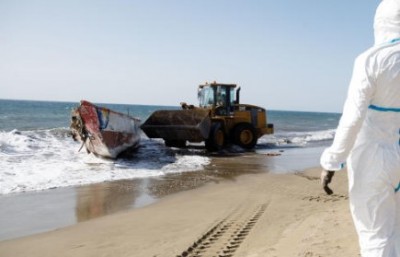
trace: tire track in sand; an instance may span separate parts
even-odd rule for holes
[[[232,257],[241,244],[245,239],[267,208],[268,204],[262,204],[251,209],[247,209],[242,211],[238,210],[234,211],[225,218],[219,221],[207,231],[203,234],[191,245],[179,255],[175,257]]]

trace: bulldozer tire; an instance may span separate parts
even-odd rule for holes
[[[212,124],[209,137],[205,141],[205,146],[208,151],[218,151],[222,149],[224,147],[225,143],[225,133],[224,133],[222,125],[219,123],[216,123]]]
[[[186,141],[184,140],[165,140],[165,145],[168,147],[175,147],[182,148],[186,146]]]
[[[245,123],[243,123],[238,125],[234,128],[233,135],[234,144],[235,144],[245,149],[253,149],[257,143],[258,138],[257,138],[255,129],[251,124]]]

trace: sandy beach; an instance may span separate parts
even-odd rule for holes
[[[274,174],[262,171],[263,167],[257,164],[244,163],[232,170],[239,170],[246,166],[258,173],[208,179],[208,183],[198,183],[203,186],[192,186],[184,190],[185,185],[178,186],[180,192],[170,194],[153,203],[137,209],[123,211],[78,223],[72,226],[40,234],[0,242],[0,256],[34,256],[141,256],[145,257],[184,256],[218,256],[222,257],[235,256],[261,257],[312,256],[327,257],[332,256],[359,256],[357,239],[349,212],[347,190],[347,176],[345,171],[336,174],[332,186],[335,193],[331,196],[324,195],[319,184],[319,167],[294,174]]]

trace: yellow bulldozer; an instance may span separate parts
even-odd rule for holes
[[[205,141],[205,146],[207,150],[212,151],[220,150],[228,144],[234,144],[246,149],[250,149],[254,148],[259,138],[266,134],[272,134],[274,129],[272,124],[267,124],[267,115],[265,109],[257,106],[239,103],[240,97],[240,88],[235,84],[223,84],[214,82],[198,86],[198,92],[199,106],[189,105],[181,102],[182,110],[160,110],[153,112],[141,127],[145,134],[150,138],[160,138],[164,139],[166,146],[177,147],[185,147],[187,142],[200,142]]]

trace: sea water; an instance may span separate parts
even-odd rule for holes
[[[210,157],[202,147],[194,147],[183,150],[165,147],[162,139],[148,139],[143,133],[140,146],[135,153],[128,157],[111,160],[98,158],[91,154],[86,153],[85,149],[79,150],[82,144],[73,140],[70,135],[69,126],[71,112],[79,103],[9,100],[0,100],[0,195],[83,185],[116,180],[165,176],[166,174],[200,170],[210,163]],[[287,151],[288,155],[295,154],[304,160],[303,155],[310,155],[318,163],[316,155],[320,148],[329,145],[333,138],[340,114],[332,113],[300,112],[268,110],[268,122],[274,124],[275,130],[274,135],[266,135],[259,139],[256,149],[256,154],[262,154],[272,151],[278,152]],[[98,104],[125,113],[145,121],[153,111],[160,109],[177,109],[178,107],[112,104]]]

